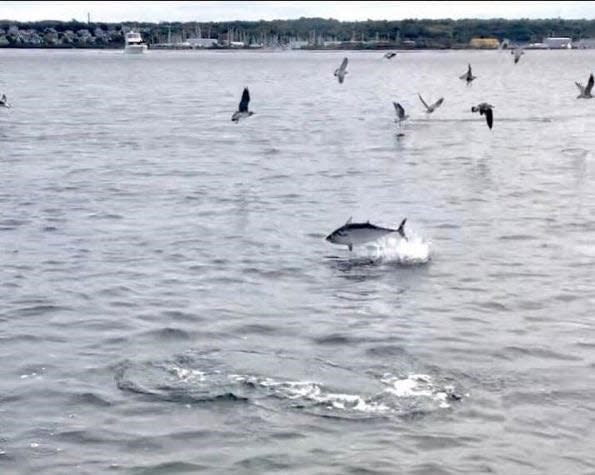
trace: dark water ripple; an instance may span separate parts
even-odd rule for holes
[[[595,333],[591,313],[595,303],[593,153],[594,101],[576,101],[574,81],[584,77],[595,57],[592,51],[530,51],[514,66],[508,54],[491,51],[414,52],[387,63],[378,53],[350,53],[350,76],[339,86],[331,73],[345,53],[152,52],[141,58],[127,58],[119,52],[0,50],[2,87],[15,107],[0,113],[0,299],[0,474],[333,473],[342,474],[593,473]],[[409,244],[391,239],[350,252],[326,243],[323,237],[351,217],[391,227],[408,217]],[[250,86],[254,116],[238,125],[229,121],[243,86]],[[415,95],[433,90],[447,99],[432,117],[425,116]],[[468,108],[486,99],[497,107],[492,132]],[[397,137],[391,100],[401,101],[411,116]],[[479,79],[466,88],[458,78],[470,60]]]

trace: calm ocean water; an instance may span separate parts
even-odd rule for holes
[[[0,92],[5,92],[14,108],[0,110],[0,471],[1,475],[243,473],[346,474],[586,474],[595,472],[595,321],[595,186],[595,100],[577,100],[576,80],[585,83],[595,64],[595,51],[527,51],[516,66],[507,51],[405,52],[388,61],[381,52],[151,52],[140,58],[114,51],[0,51]],[[394,227],[406,216],[409,243],[391,239],[350,252],[323,239],[349,218]],[[244,86],[250,87],[252,117],[235,125],[230,121]],[[484,100],[495,106],[493,131],[469,108]],[[398,137],[392,100],[402,103],[410,116]],[[428,118],[416,94],[431,102],[444,95],[443,106]],[[332,73],[346,55],[350,60],[346,81],[339,85]],[[458,78],[471,62],[476,79],[470,87]]]

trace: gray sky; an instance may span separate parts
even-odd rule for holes
[[[115,22],[128,20],[153,22],[166,21],[207,21],[293,19],[301,17],[319,17],[350,21],[373,19],[397,20],[407,18],[550,18],[595,19],[595,1],[492,1],[412,2],[408,1],[394,2],[367,1],[355,2],[330,1],[326,2],[287,1],[271,2],[260,1],[246,2],[231,1],[141,2],[135,1],[121,2],[99,1],[40,2],[32,1],[0,1],[0,19],[30,21],[50,19],[59,20],[86,20],[88,11],[93,21]]]

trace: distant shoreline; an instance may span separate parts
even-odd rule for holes
[[[112,23],[50,20],[27,22],[0,19],[0,49],[123,49],[127,32],[134,30],[151,49],[242,49],[282,48],[332,51],[380,51],[389,49],[406,50],[425,50],[494,49],[502,43],[511,48],[545,44],[547,40],[565,40],[578,49],[595,48],[595,20],[578,19],[574,20],[551,19],[535,20],[523,19],[509,20],[496,18],[484,20],[474,19],[443,20],[415,19],[348,22],[319,18],[300,18],[293,20],[205,22],[126,22]]]
[[[433,47],[401,48],[403,47],[383,48],[278,48],[269,47],[255,48],[229,48],[225,47],[209,48],[173,47],[161,47],[149,46],[148,51],[180,51],[199,52],[201,51],[220,52],[314,52],[347,51],[354,52],[379,52],[393,51],[401,53],[411,53],[423,51],[459,51],[463,50],[472,51],[502,51],[511,50],[514,48],[475,48],[466,46],[445,48]],[[19,47],[0,47],[0,51],[5,50],[35,50],[58,51],[124,51],[124,47],[76,47],[56,46],[52,47],[42,46],[23,46]],[[526,50],[536,51],[585,50],[585,48],[537,48],[525,47]]]

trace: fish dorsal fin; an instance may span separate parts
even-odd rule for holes
[[[351,224],[352,220],[352,217],[350,217],[345,224],[347,224],[345,225]]]
[[[370,221],[368,220],[367,219],[366,224],[370,224]]]

